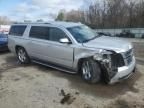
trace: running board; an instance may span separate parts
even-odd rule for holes
[[[31,60],[32,62],[42,65],[52,68],[53,68],[60,71],[66,72],[72,74],[76,74],[77,72],[66,70],[68,69],[63,69],[56,66],[51,65],[47,63],[43,63],[35,60]]]

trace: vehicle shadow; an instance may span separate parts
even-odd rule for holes
[[[6,51],[0,51],[0,55],[2,55],[10,53],[10,51],[8,50]]]
[[[3,52],[3,53],[0,53],[0,55],[6,55],[5,62],[0,65],[0,74],[2,74],[3,72],[5,72],[10,69],[17,68],[17,67],[25,67],[30,65],[24,65],[20,63],[15,56],[11,56],[12,55],[8,56],[9,52]],[[7,54],[7,55],[6,55]]]

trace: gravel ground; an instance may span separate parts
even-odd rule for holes
[[[136,56],[138,60],[137,65],[137,70],[135,74],[128,79],[120,83],[112,85],[107,85],[101,82],[97,84],[88,84],[83,81],[78,75],[73,75],[62,72],[43,66],[32,63],[32,64],[26,66],[18,63],[16,57],[12,54],[8,52],[0,54],[0,108],[144,108],[144,59],[143,61],[144,55],[144,43],[137,43],[136,41],[135,46]]]

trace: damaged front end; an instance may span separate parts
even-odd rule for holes
[[[94,60],[99,61],[100,65],[101,63],[101,68],[103,72],[103,76],[104,76],[106,82],[109,82],[111,79],[112,78],[116,75],[118,71],[118,67],[120,67],[124,66],[124,60],[121,54],[119,54],[113,51],[104,50],[100,50],[99,53],[98,53],[93,56]]]

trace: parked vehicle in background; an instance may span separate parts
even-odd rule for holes
[[[100,35],[109,36],[113,36],[109,33],[101,32],[96,32]]]
[[[144,34],[142,34],[141,38],[144,39]]]
[[[116,34],[117,37],[128,38],[135,38],[135,34],[131,33],[130,30],[123,30],[120,34]]]
[[[0,25],[0,33],[7,34],[8,34],[10,27],[10,25]]]
[[[0,33],[0,51],[7,51],[8,49],[8,38],[6,34],[4,34]]]
[[[80,73],[84,80],[90,83],[95,83],[101,80],[105,80],[108,83],[114,83],[126,79],[131,75],[132,75],[135,69],[135,58],[133,52],[133,47],[131,43],[111,37],[97,35],[93,30],[83,24],[79,23],[65,22],[50,22],[48,23],[23,23],[13,24],[11,27],[8,38],[8,44],[9,48],[12,52],[16,54],[20,62],[25,64],[30,62],[30,61],[51,67],[67,72],[72,73]]]

